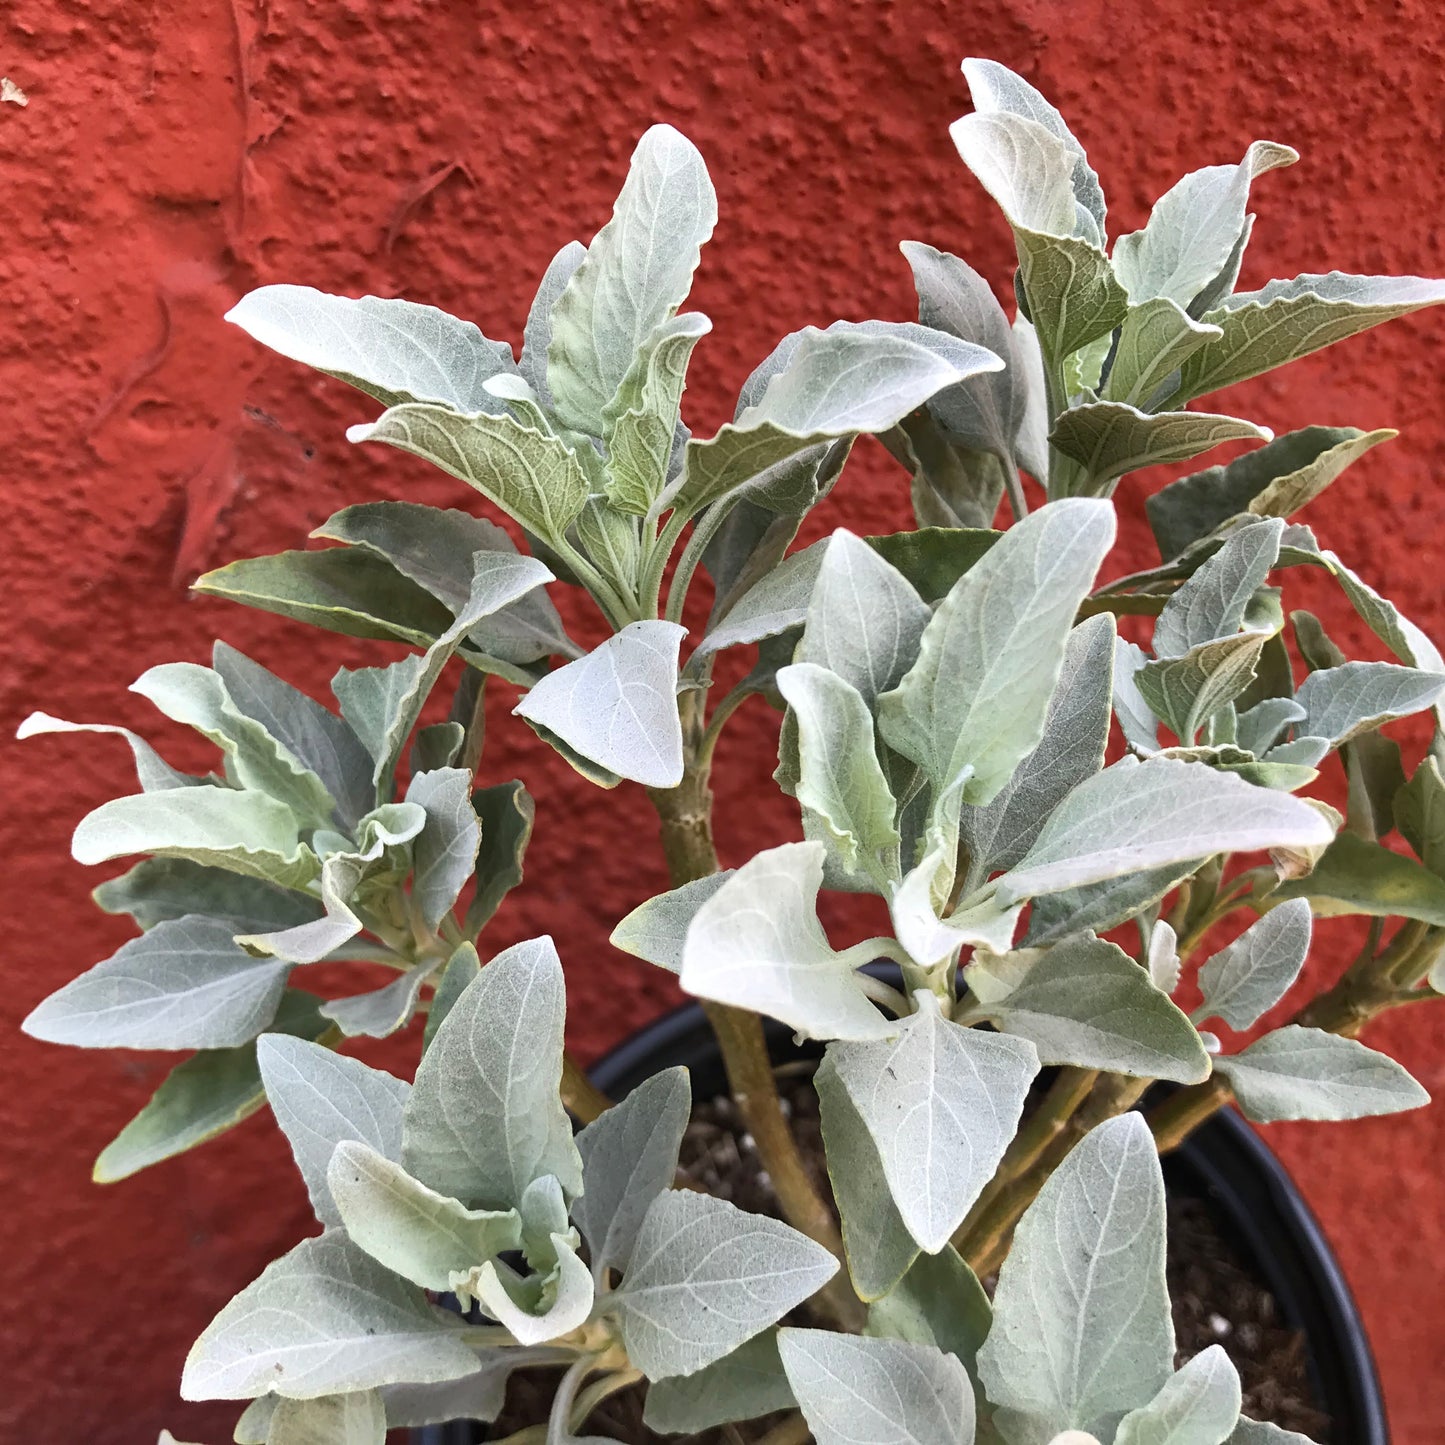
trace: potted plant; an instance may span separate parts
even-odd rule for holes
[[[1180,180],[1139,230],[1108,244],[1100,183],[1057,110],[1002,65],[966,62],[975,110],[953,127],[959,152],[1011,223],[1019,254],[1013,321],[963,260],[908,241],[921,319],[811,327],[786,338],[745,383],[733,422],[700,440],[679,419],[686,370],[708,319],[681,309],[716,209],[702,157],[668,126],[644,135],[609,224],[559,252],[543,278],[520,352],[429,306],[268,285],[230,313],[259,342],[361,388],[385,408],[349,436],[419,454],[471,485],[514,525],[396,500],[347,507],[317,532],[334,546],[232,563],[197,587],[346,635],[412,644],[401,662],[338,672],[328,709],[233,649],[149,670],[134,689],[220,748],[218,771],[189,777],[128,732],[141,787],[80,821],[73,852],[85,864],[143,856],[95,896],[143,931],[31,1014],[31,1035],[80,1046],[194,1049],[100,1157],[98,1177],[114,1180],[204,1141],[266,1103],[289,1140],[322,1226],[238,1293],[195,1343],[181,1381],[186,1398],[246,1400],[238,1442],[376,1444],[389,1428],[497,1419],[512,1376],[545,1381],[545,1401],[513,1438],[566,1443],[619,1391],[646,1392],[641,1428],[676,1433],[765,1418],[768,1440],[1254,1445],[1306,1437],[1242,1415],[1239,1374],[1219,1345],[1178,1360],[1165,1283],[1165,1193],[1159,1157],[1232,1100],[1253,1121],[1351,1118],[1419,1107],[1427,1095],[1402,1067],[1355,1037],[1377,1015],[1445,992],[1445,808],[1441,732],[1408,771],[1384,726],[1443,704],[1445,663],[1424,634],[1293,516],[1389,432],[1318,426],[1281,436],[1193,401],[1445,296],[1445,282],[1328,273],[1236,292],[1253,180],[1297,157],[1272,141]],[[548,937],[485,958],[484,925],[520,875],[533,812],[522,783],[479,780],[484,678],[518,689],[516,712],[591,784],[646,788],[675,887],[617,922],[616,945],[676,974],[704,1009],[716,1051],[668,1026],[593,1082],[563,1052],[563,971]],[[721,871],[711,840],[713,747],[732,713],[755,695],[782,710],[777,783],[799,803],[803,836]],[[674,1182],[695,1093],[676,1049],[729,1088],[778,1217]],[[909,469],[918,530],[789,546],[867,433]],[[1256,446],[1149,495],[1159,566],[1110,576],[1117,480],[1230,442]],[[1254,1029],[1300,975],[1317,915],[1368,914],[1368,943],[1344,975],[1247,1044],[1218,1037]],[[1330,577],[1396,661],[1348,661],[1308,612],[1285,613],[1281,591],[1299,567]],[[825,1187],[785,1110],[767,1031],[806,1041],[801,1086],[820,1112]],[[888,931],[839,949],[815,912],[821,888],[877,894]],[[416,1024],[421,1056],[411,1083],[363,1064],[342,1046]],[[340,959],[394,969],[385,987],[324,999],[304,987],[306,967]],[[596,601],[611,634],[587,651],[565,633],[547,588],[576,587]],[[719,698],[710,684],[719,654],[749,645],[757,665]],[[1334,753],[1349,785],[1343,811],[1309,794]],[[682,659],[687,599],[706,574],[712,610]],[[452,660],[462,665],[448,717],[424,712]],[[1134,1108],[1157,1080],[1175,1088],[1145,1113]],[[35,714],[23,734],[83,726]]]

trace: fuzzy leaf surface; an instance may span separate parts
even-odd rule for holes
[[[1146,413],[1124,402],[1098,401],[1071,407],[1057,419],[1049,439],[1056,449],[1080,465],[1084,472],[1083,494],[1107,494],[1111,484],[1130,471],[1149,466],[1186,461],[1227,441],[1272,439],[1270,430],[1228,415],[1188,411]]]
[[[71,1046],[146,1049],[221,1049],[239,1046],[260,1033],[275,1015],[290,971],[290,964],[253,956],[234,942],[235,924],[229,920],[191,916],[160,923],[43,1001],[26,1018],[21,1028],[32,1037]]]
[[[1307,712],[1299,727],[1300,735],[1326,739],[1336,747],[1367,731],[1431,706],[1445,691],[1445,675],[1419,671],[1415,668],[1380,662],[1346,662],[1339,666],[1312,671],[1301,684],[1295,699]]]
[[[406,1105],[403,1162],[409,1172],[436,1191],[477,1206],[503,1210],[518,1205],[527,1186],[542,1175],[553,1174],[572,1197],[581,1191],[581,1164],[559,1096],[565,992],[561,966],[549,937],[516,944],[491,960],[455,1002],[418,1066],[413,1091]]]
[[[518,703],[513,712],[556,735],[579,753],[609,771],[651,787],[670,788],[681,782],[683,766],[681,726],[677,709],[678,655],[685,629],[676,623],[654,620],[633,622],[584,656],[545,676]]]
[[[1002,1410],[997,1422],[1007,1437],[1017,1429],[1023,1438],[1043,1440],[1071,1428],[1102,1432],[1113,1417],[1154,1396],[1173,1372],[1174,1336],[1164,1275],[1165,1220],[1163,1179],[1151,1136],[1141,1117],[1130,1113],[1098,1126],[1066,1157],[1020,1221],[1010,1255],[1002,1267],[994,1299],[994,1325],[978,1356],[979,1375],[990,1400]]]
[[[1141,762],[1126,758],[1079,784],[1053,813],[1022,863],[998,880],[997,896],[1007,903],[1222,852],[1327,845],[1334,836],[1328,822],[1302,800],[1254,786],[1208,767],[1162,757]]]
[[[814,1075],[829,1177],[839,1212],[848,1271],[855,1292],[865,1301],[877,1300],[894,1289],[919,1256],[919,1247],[907,1229],[887,1180],[877,1145],[827,1054]]]
[[[518,1249],[521,1243],[521,1222],[515,1210],[472,1210],[416,1181],[398,1164],[360,1141],[347,1139],[336,1146],[327,1169],[327,1186],[351,1242],[389,1269],[428,1290],[443,1292],[453,1288],[455,1274],[463,1274],[506,1251]]]
[[[1214,1345],[1187,1361],[1165,1384],[1151,1402],[1130,1412],[1120,1423],[1114,1445],[1224,1445],[1238,1422],[1242,1398],[1239,1375],[1222,1346]]]
[[[99,1155],[92,1175],[98,1183],[114,1182],[216,1137],[256,1111],[266,1100],[257,1060],[257,1045],[253,1042],[231,1049],[200,1051],[171,1070],[147,1103]],[[329,1022],[318,1013],[318,998],[297,990],[286,991],[271,1029],[309,1039],[318,1039],[329,1033]]]
[[[817,918],[816,902],[823,880],[824,847],[819,842],[785,844],[760,853],[736,871],[697,910],[685,936],[681,972],[682,987],[690,994],[772,1015],[809,1037],[865,1039],[883,1037],[892,1029],[868,999],[854,977],[855,960],[832,949]]]
[[[716,198],[704,161],[692,143],[670,125],[654,125],[640,139],[610,221],[598,232],[552,308],[546,372],[557,416],[572,429],[599,435],[603,415],[647,339],[672,316],[687,296],[702,247],[710,237],[717,218]]]
[[[626,1271],[641,1222],[654,1198],[672,1185],[683,1135],[689,1121],[692,1099],[687,1070],[678,1066],[655,1075],[581,1131],[577,1139],[583,1173],[583,1193],[572,1209],[573,1217],[589,1245],[594,1276],[600,1280],[608,1266]]]
[[[224,1308],[200,1335],[187,1357],[180,1387],[184,1400],[247,1399],[283,1387],[288,1398],[305,1399],[369,1389],[401,1378],[419,1384],[460,1378],[477,1370],[477,1357],[458,1338],[464,1326],[434,1310],[420,1290],[383,1268],[337,1231],[306,1240],[272,1264]]]
[[[924,630],[917,659],[896,688],[880,698],[879,728],[889,745],[924,768],[938,789],[946,787],[966,764],[974,770],[962,793],[965,803],[989,804],[1042,738],[1048,706],[1062,668],[1065,648],[1075,613],[1114,537],[1113,509],[1099,502],[1075,500],[1048,505],[1011,529],[955,585]]]
[[[305,1039],[272,1033],[257,1043],[257,1063],[270,1107],[289,1144],[317,1217],[324,1226],[340,1225],[341,1217],[327,1184],[327,1170],[336,1146],[347,1141],[360,1141],[384,1158],[398,1162],[401,1157],[403,1109],[412,1087],[405,1081]]]
[[[1200,396],[1253,377],[1384,322],[1445,300],[1445,282],[1410,276],[1384,277],[1350,275],[1336,271],[1326,274],[1305,274],[1290,280],[1273,280],[1258,291],[1235,293],[1199,319],[1223,329],[1223,337],[1202,347],[1184,364],[1180,393],[1186,397]]]
[[[873,1139],[896,1204],[907,1228],[922,1249],[934,1254],[946,1244],[994,1172],[1017,1127],[1027,1090],[1038,1069],[1038,1055],[1028,1041],[959,1027],[927,1005],[899,1023],[896,1037],[887,1041],[838,1043],[829,1046],[834,1068]]]
[[[775,1322],[821,1287],[836,1272],[837,1263],[825,1249],[779,1221],[745,1212],[725,1201],[695,1192],[669,1190],[658,1196],[647,1211],[634,1246],[630,1268],[615,1298],[629,1359],[651,1379],[690,1374],[720,1359]]]
[[[1084,933],[1047,948],[986,959],[970,965],[965,976],[978,1001],[978,1009],[1008,1033],[1032,1042],[1045,1064],[1063,1064],[1195,1084],[1209,1076],[1210,1060],[1193,1025],[1141,967],[1113,943]]]
[[[974,1434],[974,1396],[966,1373],[960,1361],[930,1346],[887,1339],[860,1337],[819,1330],[789,1328],[780,1333],[780,1350],[788,1379],[818,1445],[855,1445],[859,1439],[895,1442],[899,1445],[972,1445]]]
[[[1312,916],[1308,902],[1299,898],[1272,909],[1202,965],[1197,979],[1204,999],[1198,1018],[1218,1017],[1236,1031],[1247,1030],[1281,999],[1298,976],[1308,954],[1312,932]]]
[[[476,326],[433,307],[402,300],[367,296],[357,299],[331,295],[303,286],[277,283],[249,292],[224,317],[276,352],[353,385],[389,407],[412,401],[436,402],[462,412],[488,409],[489,396],[481,384],[496,374],[515,370],[510,346],[488,340]]]
[[[1073,787],[1102,768],[1111,718],[1115,637],[1113,618],[1105,614],[1087,620],[1069,632],[1058,680],[1044,718],[1041,741],[1021,762],[1003,788],[987,806],[963,805],[960,816],[960,837],[969,849],[976,868],[991,871],[1013,867],[1025,856],[1048,817]]]
[[[1394,1060],[1354,1039],[1291,1024],[1265,1035],[1240,1053],[1215,1060],[1215,1068],[1228,1080],[1243,1113],[1258,1124],[1288,1120],[1345,1120],[1389,1114],[1421,1107],[1429,1102],[1431,1096]]]
[[[563,541],[568,527],[577,519],[588,496],[588,479],[576,456],[562,441],[523,424],[511,416],[482,412],[463,414],[430,403],[408,403],[390,408],[376,422],[349,427],[347,435],[351,442],[379,441],[415,455],[468,483],[515,521],[555,546]]]

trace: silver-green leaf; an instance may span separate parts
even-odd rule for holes
[[[824,847],[819,842],[785,844],[760,853],[732,874],[696,911],[686,934],[680,976],[683,989],[692,995],[769,1014],[809,1037],[865,1039],[887,1036],[892,1027],[867,998],[853,973],[872,954],[837,953],[828,941],[816,915],[816,900],[823,881]]]
[[[1389,663],[1356,661],[1311,672],[1300,685],[1295,700],[1307,713],[1299,728],[1300,735],[1324,738],[1336,747],[1367,731],[1431,706],[1445,691],[1445,675]]]
[[[329,295],[304,286],[280,284],[262,287],[247,294],[224,317],[278,353],[345,381],[390,406],[413,401],[437,402],[461,412],[494,409],[481,383],[495,375],[515,369],[510,346],[488,340],[477,327],[433,307],[402,300],[368,296],[357,299]]]
[[[271,1419],[265,1445],[384,1445],[388,1419],[378,1390],[367,1390],[303,1400],[278,1399]]]
[[[772,470],[799,454],[826,441],[888,430],[939,391],[975,375],[1002,369],[1003,361],[989,351],[913,323],[838,323],[824,331],[809,327],[792,337],[784,361],[757,399],[712,438],[688,441],[683,474],[661,500],[687,515],[726,498],[749,497],[773,511],[788,513],[805,510],[817,497],[816,468],[806,468],[803,476]]]
[[[1135,305],[1153,298],[1167,298],[1187,308],[1227,266],[1245,227],[1250,185],[1259,175],[1297,162],[1298,154],[1290,147],[1267,141],[1255,141],[1237,166],[1212,166],[1187,174],[1157,201],[1144,229],[1118,237],[1113,254],[1114,269]]]
[[[380,441],[423,458],[471,485],[513,519],[555,546],[564,544],[566,531],[580,513],[589,493],[587,476],[574,453],[562,441],[516,421],[513,417],[482,412],[462,414],[434,404],[408,403],[390,408],[376,422],[349,427],[347,435],[351,442]]]
[[[658,1196],[648,1210],[635,1241],[630,1267],[614,1299],[629,1360],[652,1380],[691,1374],[730,1353],[811,1296],[836,1273],[837,1263],[826,1249],[786,1225],[764,1216],[750,1214],[725,1201],[695,1192],[669,1190]]]
[[[1004,212],[1012,228],[1019,259],[1019,280],[1046,364],[1059,368],[1070,355],[1113,330],[1127,315],[1129,296],[1117,280],[1103,249],[1102,225],[1086,222],[1074,187],[1080,153],[1044,117],[1026,112],[979,112],[955,122],[949,132],[964,162]]]
[[[1154,653],[1161,658],[1184,657],[1192,648],[1235,634],[1245,623],[1249,603],[1277,561],[1284,523],[1272,518],[1240,529],[1169,597],[1155,625],[1153,639]]]
[[[1207,341],[1222,334],[1217,327],[1203,325],[1190,317],[1179,304],[1162,296],[1131,305],[1120,330],[1101,399],[1121,403],[1149,412],[1156,411],[1172,397],[1177,385],[1177,374],[1183,361]]]
[[[484,618],[504,608],[554,578],[551,572],[535,558],[499,552],[479,552],[473,557],[474,569],[467,602],[449,627],[423,652],[387,666],[340,670],[331,684],[344,714],[374,760],[373,776],[380,796],[384,796],[403,749],[440,674],[469,631]]]
[[[1239,1419],[1242,1396],[1239,1374],[1221,1345],[1213,1345],[1189,1360],[1167,1381],[1151,1402],[1132,1411],[1120,1422],[1114,1445],[1225,1445]]]
[[[427,928],[435,931],[448,914],[474,870],[481,837],[481,828],[471,801],[472,774],[463,768],[443,768],[414,774],[409,784],[406,799],[426,810],[426,822],[412,844],[414,865],[412,897]]]
[[[259,791],[208,786],[129,795],[103,803],[79,822],[72,839],[72,856],[83,865],[139,853],[181,858],[291,887],[302,887],[319,873],[319,860],[299,839],[300,824],[288,807]]]
[[[609,940],[614,947],[675,973],[681,970],[687,931],[696,912],[734,873],[729,868],[688,883],[646,901],[623,918],[614,929]]]
[[[1266,1123],[1284,1120],[1345,1120],[1389,1114],[1421,1107],[1429,1102],[1430,1096],[1395,1060],[1355,1040],[1308,1027],[1290,1025],[1265,1035],[1240,1053],[1215,1060],[1215,1068],[1227,1079],[1244,1114],[1255,1122]]]
[[[403,1162],[410,1173],[435,1190],[469,1204],[503,1209],[517,1206],[526,1187],[542,1175],[556,1175],[570,1196],[581,1192],[581,1166],[568,1119],[559,1099],[565,990],[561,966],[550,937],[516,944],[489,962],[453,1006],[418,1066],[413,1091],[407,1103]]]
[[[640,139],[610,221],[599,231],[551,311],[551,336],[547,348],[547,378],[558,417],[574,430],[600,435],[603,415],[644,344],[686,299],[701,250],[716,223],[716,197],[703,159],[693,144],[670,125],[654,125]]]
[[[907,579],[872,547],[844,529],[837,529],[828,540],[806,613],[806,624],[794,660],[823,667],[850,683],[871,710],[880,694],[896,686],[913,661],[931,612]]]
[[[552,313],[572,277],[587,255],[587,248],[579,241],[573,240],[561,247],[550,261],[531,304],[524,328],[522,352],[518,360],[518,371],[545,408],[551,409],[552,397],[547,378],[547,355],[552,335]]]
[[[1060,143],[1070,162],[1069,179],[1076,206],[1075,229],[1081,234],[1088,234],[1101,241],[1105,231],[1106,208],[1102,189],[1081,145],[1071,132],[1061,113],[1035,87],[997,61],[973,57],[964,59],[962,68],[975,108],[983,114],[1000,113],[1022,116],[1040,125]]]
[[[832,542],[825,540],[786,557],[742,594],[698,645],[689,661],[688,670],[695,673],[706,658],[725,648],[771,637],[804,624],[818,574]]]
[[[257,1060],[271,1110],[287,1139],[319,1220],[325,1225],[340,1225],[341,1219],[327,1184],[327,1169],[336,1146],[348,1140],[360,1141],[387,1159],[398,1161],[401,1155],[403,1107],[412,1087],[405,1081],[306,1039],[268,1033],[257,1044]]]
[[[973,1445],[975,1422],[974,1395],[965,1369],[957,1359],[929,1345],[788,1327],[779,1334],[780,1350],[788,1380],[818,1445],[855,1445],[860,1440],[892,1442],[896,1445]]]
[[[690,1116],[692,1099],[687,1070],[679,1066],[656,1074],[580,1132],[576,1142],[582,1161],[583,1193],[573,1206],[573,1217],[588,1243],[594,1277],[602,1281],[609,1266],[626,1271],[641,1222],[654,1198],[672,1185],[681,1144]]]
[[[238,709],[219,673],[195,663],[178,662],[151,667],[129,689],[145,697],[169,718],[193,728],[219,746],[225,756],[226,776],[236,787],[264,792],[291,808],[305,825],[329,825],[335,803],[322,780],[255,720]]]
[[[335,1146],[326,1175],[329,1192],[351,1241],[384,1266],[425,1289],[442,1293],[454,1287],[454,1276],[463,1275],[500,1254],[521,1247],[521,1222],[515,1210],[474,1210],[428,1188],[395,1162],[358,1140],[347,1140]]]
[[[1068,634],[1058,681],[1048,705],[1038,745],[1020,761],[1011,778],[987,806],[963,805],[960,816],[960,838],[968,847],[974,868],[981,877],[994,870],[1011,868],[1023,858],[1052,812],[1073,787],[1102,768],[1110,725],[1115,643],[1114,621],[1103,613],[1080,624]]]
[[[312,532],[312,536],[342,542],[380,557],[458,615],[467,607],[478,552],[517,555],[516,545],[500,526],[467,512],[400,501],[385,501],[353,505],[337,513]],[[556,610],[544,589],[535,589],[478,621],[466,642],[491,658],[515,665],[530,664],[552,655],[575,656],[580,650],[567,636]]]
[[[919,1248],[904,1223],[885,1175],[877,1145],[838,1075],[827,1054],[813,1076],[819,1103],[821,1125],[832,1192],[838,1207],[848,1272],[855,1292],[865,1301],[877,1300],[893,1289],[919,1256]]]
[[[1114,944],[1085,932],[1046,948],[980,959],[969,966],[964,975],[976,999],[975,1011],[1011,1034],[1030,1041],[1045,1064],[1065,1064],[1193,1084],[1208,1078],[1211,1061],[1194,1027],[1145,970]]]
[[[1153,1141],[1141,1116],[1129,1113],[1094,1128],[1055,1171],[1020,1222],[994,1296],[994,1325],[978,1356],[979,1375],[990,1400],[1001,1410],[995,1423],[1012,1438],[1011,1420],[1024,1439],[1043,1440],[1070,1427],[1104,1433],[1118,1415],[1153,1397],[1173,1372],[1174,1337],[1164,1273],[1165,1224],[1163,1179]]]
[[[1030,1084],[1038,1069],[1038,1055],[1027,1041],[965,1028],[948,1021],[925,999],[917,1012],[900,1021],[896,1038],[885,1041],[830,1044],[833,1066],[872,1137],[903,1222],[923,1250],[934,1254],[947,1243],[993,1174],[1015,1131]]]
[[[818,822],[831,858],[846,875],[865,874],[880,893],[900,877],[899,834],[894,821],[897,806],[877,757],[873,720],[864,698],[852,684],[828,669],[804,661],[779,670],[776,684],[797,722],[799,738],[799,776],[795,792],[799,802]]]
[[[734,1351],[689,1376],[672,1376],[649,1385],[643,1418],[648,1428],[663,1433],[695,1433],[723,1424],[752,1418],[796,1405],[779,1353],[777,1331],[771,1329],[761,1332]]]
[[[298,1400],[365,1390],[403,1378],[414,1384],[458,1379],[478,1369],[477,1357],[459,1338],[465,1326],[455,1315],[450,1320],[430,1305],[423,1292],[376,1263],[338,1231],[305,1240],[270,1266],[219,1313],[196,1341],[186,1359],[180,1393],[187,1400],[251,1398],[272,1391]]]
[[[677,708],[678,654],[685,629],[678,624],[655,619],[633,622],[587,654],[542,678],[517,704],[513,712],[556,737],[608,772],[657,788],[672,788],[682,780],[683,740]]]
[[[1381,323],[1445,301],[1445,281],[1408,276],[1396,277],[1359,276],[1333,272],[1321,275],[1304,274],[1291,280],[1274,280],[1258,291],[1233,294],[1198,319],[1222,328],[1223,336],[1199,349],[1183,366],[1181,395],[1187,398],[1203,395],[1269,371]]]
[[[1141,762],[1126,757],[1078,785],[1055,811],[1020,864],[997,881],[997,893],[1003,902],[1013,902],[1220,852],[1328,845],[1334,833],[1326,820],[1307,803],[1280,792],[1259,788],[1230,775],[1198,764],[1158,757]]]
[[[144,1049],[221,1049],[235,1047],[257,1036],[274,1018],[290,969],[289,964],[251,955],[234,941],[236,926],[231,920],[190,916],[160,923],[43,1001],[26,1018],[21,1027],[30,1037],[73,1046]]]
[[[964,802],[986,805],[1001,791],[1019,763],[1042,739],[1048,706],[1062,668],[1065,647],[1075,615],[1115,534],[1113,508],[1102,502],[1073,500],[1047,505],[1008,531],[953,587],[923,632],[918,658],[897,687],[880,698],[879,727],[889,745],[924,768],[938,789],[946,787],[966,764],[975,770],[964,788]]]
[[[1308,953],[1312,932],[1312,914],[1306,899],[1295,899],[1270,910],[1200,968],[1198,981],[1204,1002],[1194,1015],[1198,1022],[1215,1016],[1239,1032],[1251,1027],[1272,1007],[1279,1002],[1300,973]]]
[[[1185,461],[1227,441],[1272,439],[1271,430],[1228,415],[1189,411],[1147,413],[1124,402],[1095,401],[1068,408],[1057,420],[1050,434],[1051,445],[1082,468],[1083,477],[1074,490],[1085,495],[1109,495],[1120,476],[1143,467]]]

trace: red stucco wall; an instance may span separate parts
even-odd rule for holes
[[[218,318],[249,286],[278,279],[427,300],[475,318],[489,335],[517,339],[535,281],[558,244],[603,222],[635,137],[654,119],[672,120],[699,144],[713,169],[723,215],[693,298],[717,325],[699,352],[686,408],[695,429],[719,423],[750,366],[787,330],[836,317],[909,316],[911,287],[895,243],[912,236],[958,251],[1003,283],[1009,250],[1003,224],[954,156],[945,128],[965,107],[959,58],[987,54],[1024,71],[1062,105],[1104,176],[1116,232],[1142,223],[1149,201],[1190,166],[1236,159],[1257,135],[1294,143],[1305,163],[1262,181],[1246,283],[1309,269],[1445,271],[1445,14],[1422,0],[1268,0],[1248,6],[1049,0],[571,4],[443,0],[8,0],[0,9],[0,68],[30,93],[29,108],[0,105],[0,484],[5,622],[0,738],[30,709],[152,725],[126,684],[153,662],[202,657],[217,632],[312,687],[375,650],[186,595],[184,580],[214,561],[291,546],[341,504],[397,494],[467,504],[472,494],[393,452],[348,448],[342,427],[369,412],[359,395],[266,355]],[[13,1026],[40,997],[121,942],[126,929],[88,906],[93,876],[67,860],[68,833],[82,812],[127,785],[123,749],[99,739],[0,744],[4,1002],[0,1022],[0,1439],[19,1442],[148,1442],[166,1422],[183,1438],[229,1439],[230,1408],[180,1407],[173,1394],[184,1348],[217,1306],[308,1226],[303,1197],[274,1128],[263,1117],[201,1151],[104,1191],[89,1184],[89,1162],[167,1067],[162,1058],[63,1051],[22,1039]],[[1403,427],[1404,438],[1362,461],[1308,520],[1439,638],[1445,521],[1435,498],[1445,460],[1441,318],[1426,314],[1245,389],[1239,404],[1279,430],[1312,422]],[[1374,1335],[1400,1445],[1439,1441],[1445,1389],[1438,1363],[1445,1105],[1391,1121],[1269,1130],[1335,1241]],[[498,689],[485,772],[526,777],[540,804],[527,885],[503,910],[494,945],[548,929],[558,937],[573,988],[572,1042],[589,1057],[671,1001],[665,979],[606,947],[610,924],[663,882],[641,793],[592,791],[509,718]],[[723,749],[719,844],[728,862],[794,834],[794,819],[769,786],[774,718],[762,708],[741,718]],[[906,488],[872,448],[861,448],[825,523],[877,531],[906,522]],[[1440,1014],[1422,1011],[1376,1031],[1429,1087],[1445,1088]],[[199,767],[204,752],[158,726],[177,763]],[[1356,647],[1366,639],[1322,592],[1316,602]],[[840,936],[863,919],[837,912]]]

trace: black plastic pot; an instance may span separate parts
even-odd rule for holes
[[[1389,1433],[1377,1373],[1359,1313],[1337,1262],[1308,1206],[1276,1157],[1236,1112],[1227,1109],[1213,1117],[1164,1160],[1165,1185],[1171,1195],[1197,1198],[1208,1207],[1219,1230],[1275,1298],[1285,1323],[1305,1335],[1310,1376],[1318,1398],[1332,1419],[1334,1445],[1389,1445]],[[590,1072],[600,1089],[621,1098],[661,1069],[681,1064],[690,1068],[694,1097],[705,1100],[726,1091],[725,1073],[713,1033],[698,1005],[686,1005],[641,1030],[607,1055]],[[413,1445],[473,1445],[484,1437],[484,1427],[461,1422],[412,1432]],[[769,1044],[775,1060],[820,1055],[820,1047],[797,1046],[785,1026],[769,1022]]]

